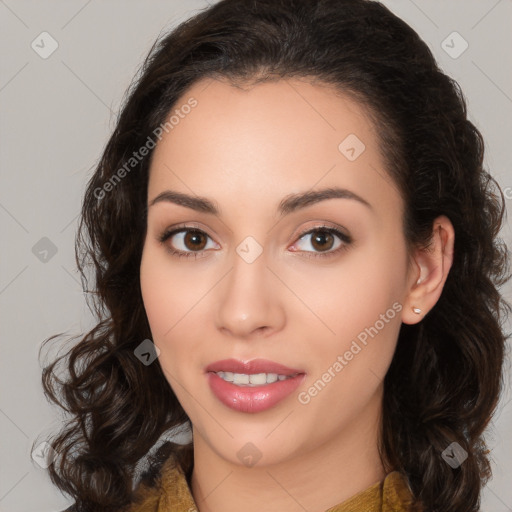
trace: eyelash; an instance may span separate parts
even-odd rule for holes
[[[335,250],[323,252],[301,251],[309,254],[307,258],[326,258],[335,256],[341,252],[346,251],[352,242],[352,238],[348,235],[333,227],[325,225],[318,225],[303,232],[298,236],[297,241],[301,240],[305,236],[319,231],[328,233],[336,236],[341,240],[342,244]],[[158,237],[158,241],[163,244],[174,235],[183,232],[194,231],[202,234],[209,238],[209,235],[202,230],[194,226],[181,226],[174,229],[165,231]],[[173,249],[166,244],[166,248],[172,256],[191,258],[197,259],[201,253],[205,253],[205,250],[199,251],[192,251],[188,252]]]

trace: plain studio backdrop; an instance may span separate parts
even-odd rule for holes
[[[41,512],[62,510],[69,502],[52,485],[46,473],[31,456],[32,443],[59,426],[60,414],[45,401],[41,386],[41,368],[37,356],[42,340],[58,332],[80,333],[93,326],[74,261],[74,239],[82,196],[88,179],[110,133],[125,90],[157,36],[209,4],[204,0],[109,0],[64,0],[56,1],[0,0],[0,39],[2,51],[0,82],[1,177],[0,198],[0,217],[2,248],[0,279],[1,330],[0,381],[0,512]],[[512,176],[510,144],[512,129],[512,81],[510,60],[512,44],[512,4],[511,0],[384,0],[385,4],[412,26],[428,44],[444,71],[459,82],[468,100],[470,118],[486,139],[486,165],[505,191],[508,207],[512,202]],[[486,440],[492,449],[494,478],[483,492],[483,512],[504,512],[512,510],[512,395],[508,373],[506,389]],[[501,235],[510,244],[511,236],[508,223]],[[511,283],[504,290],[505,297],[512,298]]]

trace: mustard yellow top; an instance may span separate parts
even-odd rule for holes
[[[149,487],[144,484],[139,485],[137,489],[137,502],[130,508],[129,512],[199,512],[182,469],[176,465],[172,456],[163,465],[157,482],[154,487]],[[386,475],[384,480],[373,485],[350,498],[342,503],[330,508],[325,512],[410,512],[411,508],[412,496],[405,477],[396,470]]]

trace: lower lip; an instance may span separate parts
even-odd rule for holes
[[[209,385],[212,391],[219,400],[225,405],[236,411],[248,413],[256,413],[264,411],[273,407],[288,396],[301,384],[305,377],[305,374],[300,374],[295,377],[260,386],[248,387],[250,386],[238,386],[232,383],[226,381],[213,372],[208,372],[207,376]]]

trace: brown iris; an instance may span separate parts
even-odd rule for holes
[[[208,238],[201,231],[190,230],[185,233],[184,239],[184,243],[187,249],[194,250],[202,250],[206,244]]]
[[[334,242],[334,238],[332,234],[327,231],[323,230],[318,230],[312,233],[312,244],[315,249],[321,251],[328,250],[332,248]]]

